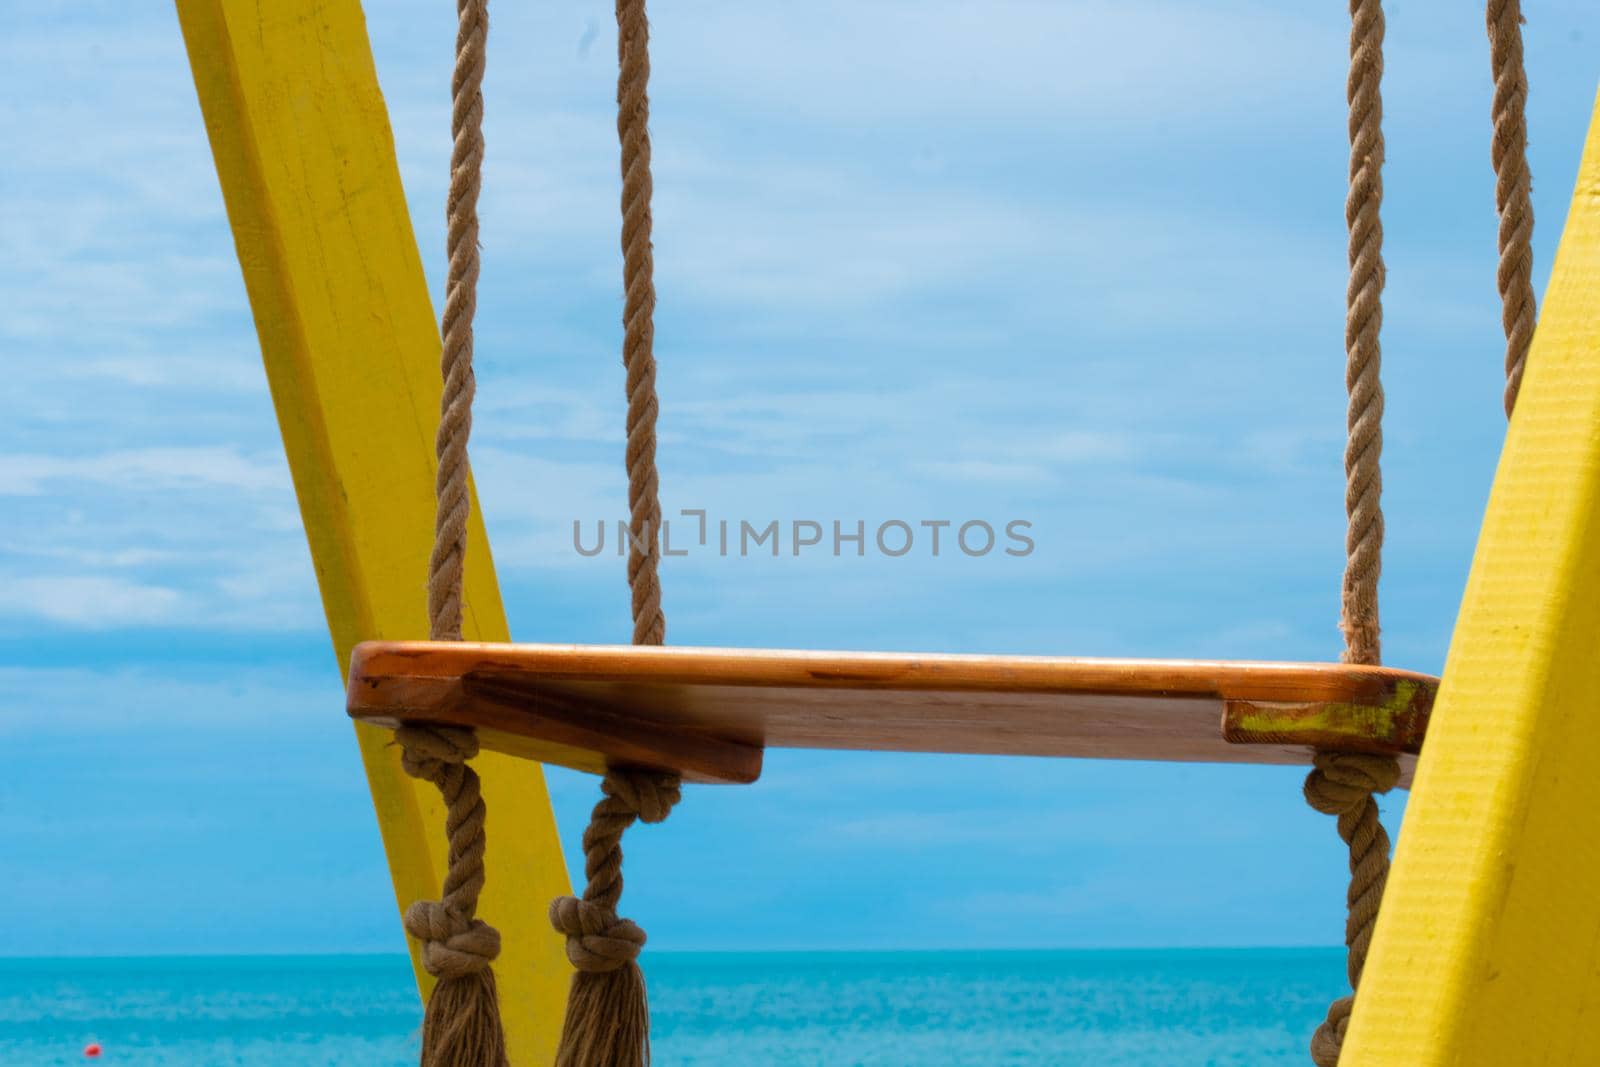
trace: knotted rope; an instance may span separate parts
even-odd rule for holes
[[[1380,380],[1383,266],[1381,220],[1383,143],[1381,85],[1385,23],[1380,0],[1351,0],[1351,60],[1347,91],[1351,152],[1346,217],[1350,235],[1346,334],[1349,437],[1345,454],[1347,529],[1341,622],[1347,663],[1380,663],[1378,590],[1383,532],[1380,459],[1383,394]],[[1508,416],[1513,411],[1536,321],[1536,305],[1531,283],[1533,217],[1525,115],[1527,91],[1519,0],[1489,0],[1486,16],[1494,81],[1492,160],[1495,172],[1500,257],[1497,275],[1507,347],[1504,405]],[[1317,1067],[1336,1067],[1366,959],[1389,868],[1389,840],[1380,823],[1375,794],[1386,792],[1399,780],[1395,757],[1318,753],[1305,785],[1306,800],[1318,811],[1338,816],[1338,831],[1350,849],[1351,881],[1347,896],[1347,972],[1353,994],[1335,1001],[1311,1040],[1311,1056]]]
[[[1502,299],[1502,318],[1506,339],[1504,408],[1508,418],[1513,412],[1536,322],[1536,302],[1531,280],[1533,216],[1531,201],[1531,175],[1527,157],[1526,104],[1528,88],[1524,59],[1520,0],[1489,0],[1486,16],[1494,83],[1491,157],[1496,177],[1496,203],[1499,220],[1497,285]]]
[[[1381,214],[1384,150],[1381,87],[1385,23],[1381,0],[1351,0],[1350,68],[1347,82],[1348,130],[1351,147],[1346,211],[1349,271],[1346,328],[1347,443],[1345,453],[1347,532],[1341,618],[1345,663],[1379,664],[1381,647],[1378,593],[1384,525],[1381,503],[1382,416],[1385,403],[1380,374],[1381,358],[1382,293],[1385,279]],[[1396,757],[1318,753],[1304,787],[1307,800],[1317,811],[1338,816],[1338,831],[1349,847],[1351,880],[1347,896],[1347,971],[1353,994],[1335,1001],[1311,1040],[1311,1058],[1318,1067],[1336,1067],[1389,867],[1389,839],[1380,826],[1374,793],[1388,791],[1399,779]]]
[[[507,1061],[496,987],[490,964],[500,952],[500,933],[475,915],[484,881],[485,809],[478,776],[466,762],[478,754],[478,742],[472,729],[407,725],[396,730],[396,740],[402,748],[402,767],[409,776],[434,783],[447,808],[448,866],[439,901],[416,901],[408,907],[404,917],[405,930],[422,944],[423,967],[438,980],[428,1000],[422,1031],[422,1067],[504,1067]]]
[[[405,930],[422,944],[423,965],[438,980],[427,1002],[422,1035],[422,1067],[505,1067],[507,1059],[492,963],[500,951],[500,934],[474,914],[484,882],[485,812],[478,775],[466,764],[479,750],[472,730],[437,726],[402,726],[396,733],[406,774],[435,784],[446,806],[448,861],[440,901],[416,901],[405,911]],[[467,449],[474,393],[473,324],[479,268],[477,207],[484,150],[482,132],[487,0],[458,0],[458,29],[452,85],[452,129],[451,178],[447,202],[448,275],[441,329],[442,412],[436,438],[437,457],[435,535],[428,576],[428,610],[432,640],[462,639],[462,595],[469,498]]]
[[[1386,793],[1399,782],[1399,766],[1394,757],[1359,754],[1317,753],[1314,769],[1304,784],[1305,800],[1317,811],[1337,817],[1338,832],[1349,847],[1350,882],[1347,894],[1347,974],[1353,992],[1359,985],[1388,874],[1390,841],[1381,824],[1374,793]],[[1353,995],[1336,999],[1312,1038],[1311,1055],[1317,1067],[1333,1067],[1338,1061],[1354,999]]]
[[[617,969],[637,959],[646,938],[643,930],[630,920],[618,918],[616,911],[623,888],[621,837],[636,820],[651,824],[663,822],[682,796],[678,776],[657,772],[611,770],[600,783],[604,797],[594,808],[583,839],[587,883],[581,899],[567,896],[551,902],[550,919],[556,930],[567,938],[567,955],[575,967],[584,972],[603,973]]]
[[[642,1067],[650,1062],[648,1006],[643,974],[636,960],[647,937],[637,924],[616,914],[622,891],[622,833],[637,820],[652,823],[663,821],[680,798],[680,779],[676,774],[612,769],[602,781],[603,798],[595,807],[583,838],[588,882],[581,898],[563,897],[551,903],[552,926],[565,937],[567,954],[575,969],[555,1067]],[[666,637],[656,547],[661,513],[655,453],[658,406],[655,383],[651,149],[649,131],[649,63],[646,0],[616,0],[619,68],[617,92],[621,174],[621,239],[625,293],[623,354],[627,396],[625,465],[627,470],[631,541],[627,566],[635,644],[660,645]]]
[[[680,798],[680,783],[677,775],[656,772],[612,770],[602,781],[603,798],[595,807],[583,838],[587,884],[581,898],[563,897],[552,902],[549,915],[553,927],[566,938],[566,954],[577,970],[573,979],[564,1029],[556,1061],[557,1067],[594,1067],[598,1065],[625,1067],[649,1063],[649,1020],[644,980],[637,959],[647,938],[641,927],[616,913],[623,887],[621,838],[637,819],[651,824],[663,821]]]

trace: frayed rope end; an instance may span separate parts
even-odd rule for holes
[[[651,1061],[647,996],[643,973],[638,964],[631,961],[614,969],[600,972],[578,971],[573,975],[565,1021],[554,1067],[648,1067]]]
[[[499,1010],[497,989],[492,970],[486,967],[467,974],[439,979],[428,1001],[422,1030],[421,1067],[507,1067],[508,1061]]]

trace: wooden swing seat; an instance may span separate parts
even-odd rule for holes
[[[925,752],[1276,764],[1307,763],[1312,748],[1399,754],[1407,784],[1438,684],[1434,677],[1391,668],[1337,664],[1151,660],[656,647],[374,641],[355,648],[349,675],[348,712],[352,718],[388,727],[411,722],[475,727],[484,748],[600,774],[610,765],[676,770],[690,781],[748,783],[759,777],[764,747]]]

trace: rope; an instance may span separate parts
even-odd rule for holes
[[[1380,377],[1382,304],[1385,270],[1382,254],[1383,233],[1380,215],[1384,150],[1381,91],[1382,51],[1385,23],[1380,0],[1350,0],[1352,24],[1348,83],[1350,155],[1349,186],[1345,212],[1349,235],[1349,274],[1346,327],[1347,444],[1345,452],[1347,530],[1341,625],[1346,645],[1344,662],[1377,663],[1380,659],[1378,591],[1384,525],[1381,504],[1381,469],[1383,393]]]
[[[1306,802],[1320,813],[1337,816],[1337,830],[1349,849],[1350,882],[1347,894],[1347,974],[1353,993],[1359,986],[1389,870],[1390,839],[1382,827],[1374,793],[1386,793],[1399,782],[1399,762],[1391,756],[1325,753],[1315,755],[1315,768],[1304,783]],[[1354,995],[1336,999],[1311,1039],[1311,1057],[1317,1067],[1336,1067],[1354,1001]]]
[[[1489,0],[1486,17],[1494,82],[1492,111],[1494,127],[1491,156],[1496,178],[1496,206],[1499,219],[1497,284],[1502,300],[1502,318],[1506,339],[1504,408],[1508,418],[1513,412],[1536,322],[1536,302],[1531,280],[1533,215],[1531,201],[1531,177],[1527,154],[1526,104],[1528,88],[1524,57],[1520,0]]]
[[[403,921],[408,932],[424,944],[424,964],[429,973],[441,978],[460,978],[485,970],[499,952],[500,937],[492,927],[473,917],[485,879],[483,860],[485,850],[484,809],[478,776],[465,762],[478,754],[478,744],[473,730],[463,728],[402,726],[396,732],[396,740],[402,747],[402,765],[407,775],[436,784],[446,804],[449,863],[439,902],[416,901],[407,910]]]
[[[653,314],[656,300],[653,278],[651,144],[648,129],[650,64],[645,0],[617,0],[619,74],[617,88],[618,115],[617,126],[621,151],[621,239],[625,293],[623,359],[626,375],[626,453],[631,540],[626,572],[631,592],[635,644],[660,645],[666,638],[655,539],[660,527],[659,485],[655,458],[657,401]]]
[[[437,454],[435,540],[429,566],[428,601],[431,639],[460,640],[462,631],[462,591],[469,496],[467,449],[475,387],[473,368],[473,325],[479,269],[477,204],[484,151],[482,134],[487,0],[458,0],[458,31],[452,87],[452,130],[451,177],[447,200],[447,243],[448,269],[442,326],[441,368],[443,380],[440,423],[435,437]]]
[[[563,897],[552,902],[549,915],[554,928],[566,937],[567,958],[582,972],[608,973],[636,960],[647,938],[643,930],[630,920],[619,918],[616,911],[623,889],[621,840],[625,830],[638,820],[648,823],[662,823],[681,797],[680,779],[671,773],[610,771],[601,782],[603,797],[594,808],[583,838],[587,884],[581,898]]]
[[[1385,270],[1382,254],[1382,166],[1384,161],[1381,86],[1385,24],[1381,0],[1351,0],[1350,70],[1347,83],[1348,131],[1351,146],[1346,207],[1349,271],[1346,326],[1347,443],[1345,453],[1347,532],[1341,618],[1345,663],[1378,664],[1381,652],[1378,589],[1384,526],[1381,504],[1381,471],[1383,392],[1380,375],[1382,304]],[[1399,779],[1396,757],[1318,752],[1304,786],[1307,802],[1318,811],[1338,816],[1338,831],[1348,847],[1351,878],[1347,894],[1347,972],[1353,995],[1335,1000],[1311,1041],[1311,1058],[1318,1067],[1336,1067],[1367,953],[1389,866],[1389,840],[1381,826],[1374,794],[1391,789]]]
[[[602,780],[603,799],[595,806],[583,838],[588,882],[581,898],[563,897],[552,902],[549,915],[554,929],[565,937],[568,956],[575,968],[555,1067],[639,1067],[650,1062],[648,1005],[643,975],[637,960],[647,936],[637,924],[616,914],[622,891],[622,833],[638,819],[651,824],[665,819],[680,797],[681,780],[677,774],[613,769]],[[651,146],[648,129],[650,64],[645,0],[616,0],[619,69],[617,91],[621,176],[621,240],[625,296],[623,354],[627,396],[625,465],[627,470],[631,541],[627,567],[635,645],[660,645],[666,637],[656,547],[661,514],[655,453],[658,404],[655,385]]]
[[[474,914],[484,882],[485,812],[478,775],[466,763],[479,752],[472,730],[438,726],[403,726],[395,732],[406,774],[436,785],[447,809],[448,861],[440,900],[413,902],[403,917],[407,932],[422,943],[423,967],[438,980],[428,1000],[423,1026],[421,1060],[423,1067],[505,1067],[507,1057],[491,963],[500,951],[500,934]],[[462,639],[464,565],[469,504],[468,443],[475,386],[473,370],[473,325],[479,269],[477,204],[484,151],[482,134],[487,0],[458,0],[458,29],[452,85],[452,127],[451,178],[447,201],[447,282],[442,324],[440,421],[435,441],[437,455],[435,537],[429,564],[428,605],[430,637],[437,641]]]
[[[548,912],[553,928],[565,938],[566,953],[575,969],[554,1067],[642,1067],[650,1062],[648,1001],[644,978],[637,960],[647,938],[643,928],[616,913],[623,887],[621,838],[634,821],[663,822],[680,798],[680,778],[672,773],[611,770],[602,781],[603,798],[594,808],[583,839],[587,883],[581,898],[562,897],[553,901]]]
[[[1383,530],[1380,459],[1383,394],[1379,375],[1383,274],[1381,218],[1383,143],[1381,88],[1384,19],[1380,0],[1351,0],[1351,68],[1347,87],[1351,157],[1346,216],[1350,232],[1346,338],[1349,402],[1346,466],[1347,551],[1341,623],[1345,641],[1344,662],[1380,663],[1378,588]],[[1508,418],[1514,408],[1536,322],[1536,304],[1531,282],[1533,221],[1525,113],[1527,93],[1520,0],[1489,0],[1486,15],[1494,80],[1492,160],[1496,176],[1499,261],[1497,276],[1506,341],[1504,405]],[[1347,896],[1347,973],[1353,993],[1334,1002],[1312,1039],[1311,1054],[1317,1067],[1336,1067],[1362,974],[1389,869],[1389,838],[1381,826],[1374,794],[1389,791],[1399,779],[1395,757],[1318,753],[1305,785],[1306,800],[1318,811],[1338,816],[1338,832],[1349,847],[1351,880]]]
[[[402,768],[412,777],[434,783],[447,808],[448,862],[440,900],[412,902],[404,914],[405,931],[422,944],[423,967],[438,980],[426,1004],[421,1044],[421,1067],[507,1067],[507,1058],[496,985],[490,965],[499,954],[501,941],[498,931],[474,915],[484,883],[485,812],[479,777],[466,763],[479,753],[474,731],[450,726],[400,726],[395,738],[402,749]]]

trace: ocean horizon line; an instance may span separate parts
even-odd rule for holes
[[[655,948],[650,949],[650,957],[718,957],[967,956],[1081,956],[1104,955],[1193,956],[1214,955],[1343,953],[1345,947],[1336,945],[1243,945],[1103,946],[889,947]],[[343,951],[277,951],[126,953],[0,954],[0,965],[12,963],[74,961],[132,962],[151,961],[261,960],[266,961],[368,959],[372,961],[410,959],[402,950],[357,950]]]

